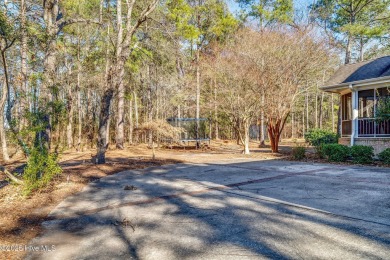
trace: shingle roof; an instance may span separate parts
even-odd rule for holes
[[[325,86],[331,86],[357,81],[376,78],[390,76],[390,56],[385,56],[376,59],[357,63],[345,65],[339,68],[331,78],[325,84]]]

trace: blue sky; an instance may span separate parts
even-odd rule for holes
[[[294,0],[294,4],[296,9],[302,9],[306,8],[316,0]],[[239,8],[238,4],[234,1],[236,0],[227,0],[228,5],[231,12],[235,13]]]

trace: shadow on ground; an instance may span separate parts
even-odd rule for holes
[[[55,245],[55,252],[29,252],[28,259],[90,259],[95,258],[172,259],[195,258],[220,259],[255,258],[294,259],[300,258],[307,259],[319,258],[336,259],[386,259],[390,254],[390,225],[388,172],[368,168],[350,168],[317,164],[305,164],[277,161],[243,162],[231,164],[180,164],[119,173],[91,183],[84,191],[64,201],[52,213],[49,220],[44,223],[45,232],[31,243],[35,245]],[[125,186],[134,188],[125,190]]]

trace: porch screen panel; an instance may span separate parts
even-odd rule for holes
[[[352,131],[352,97],[351,93],[347,93],[349,94],[346,94],[341,97],[342,107],[342,134],[343,136],[347,136],[351,135]]]
[[[376,127],[375,118],[374,120],[375,114],[375,91],[376,90],[372,89],[371,90],[367,90],[361,91],[358,92],[358,107],[359,111],[358,116],[359,117],[358,122],[358,135],[361,136],[370,136],[375,135]]]
[[[358,92],[359,102],[359,118],[374,118],[374,111],[375,101],[374,90],[363,90],[365,91],[360,91]]]
[[[388,120],[384,120],[386,121],[377,121],[376,124],[376,134],[380,136],[390,136],[390,121]],[[376,91],[377,105],[378,107],[378,103],[390,99],[390,88],[378,88]]]

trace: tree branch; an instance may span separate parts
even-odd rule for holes
[[[21,180],[17,178],[11,173],[4,168],[5,167],[0,167],[0,172],[4,173],[11,181],[20,185],[24,185],[24,182]]]

